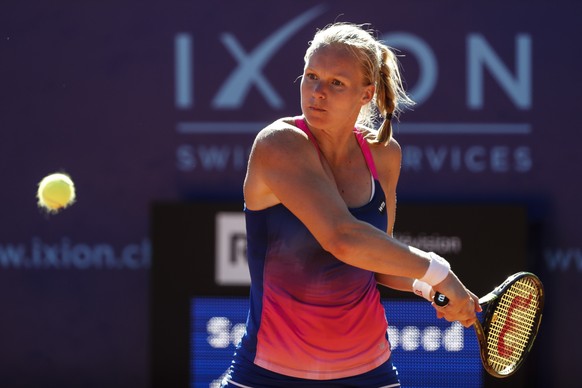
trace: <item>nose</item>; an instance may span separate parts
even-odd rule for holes
[[[323,99],[326,95],[325,88],[324,84],[322,82],[318,81],[319,82],[315,82],[313,88],[313,95],[317,98]]]

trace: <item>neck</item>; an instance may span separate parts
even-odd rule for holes
[[[329,163],[333,165],[342,163],[352,155],[354,151],[360,151],[353,133],[353,126],[348,129],[337,130],[331,131],[323,129],[312,129],[312,133],[316,140],[322,154]]]

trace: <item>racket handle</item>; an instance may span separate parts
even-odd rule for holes
[[[443,294],[437,291],[434,296],[433,299],[434,303],[439,306],[442,307],[448,305],[449,301],[449,299]]]

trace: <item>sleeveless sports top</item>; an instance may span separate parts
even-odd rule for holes
[[[251,276],[250,309],[245,333],[235,355],[234,363],[251,363],[274,372],[299,378],[322,380],[353,376],[370,371],[390,359],[390,348],[386,334],[387,322],[373,273],[344,263],[325,251],[299,219],[281,204],[254,212],[245,208],[248,262]],[[353,129],[376,185],[371,201],[362,207],[349,209],[354,216],[385,231],[387,226],[385,195],[378,181],[375,166],[367,143],[359,130]],[[295,125],[304,130],[317,148],[317,143],[302,118],[298,117]]]

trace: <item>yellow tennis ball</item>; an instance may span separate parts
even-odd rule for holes
[[[74,183],[68,175],[61,173],[54,173],[43,178],[38,185],[37,197],[39,206],[45,209],[49,212],[55,213],[64,208],[71,205],[75,200],[76,196]]]

